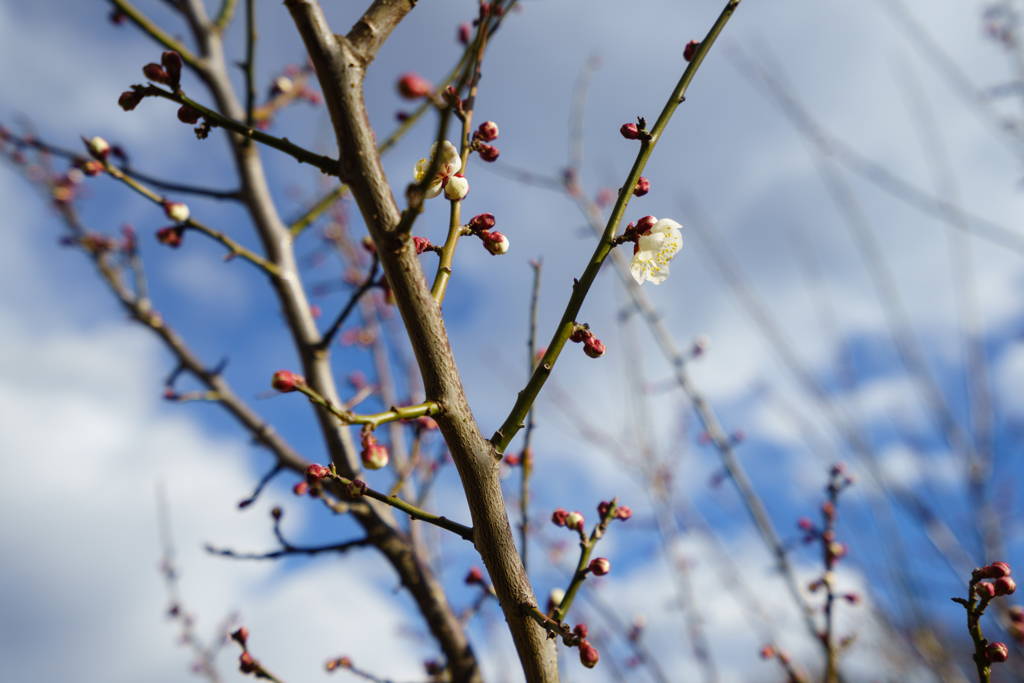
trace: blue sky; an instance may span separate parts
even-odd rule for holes
[[[378,675],[413,681],[432,651],[386,566],[370,553],[269,565],[226,562],[201,552],[206,541],[252,550],[273,548],[268,510],[285,504],[287,533],[308,543],[348,537],[352,527],[289,495],[286,475],[243,515],[236,508],[270,463],[212,406],[164,404],[159,395],[172,362],[152,338],[127,322],[80,254],[58,247],[59,221],[16,170],[0,166],[6,249],[0,252],[0,434],[0,511],[9,520],[0,533],[0,655],[18,680],[63,681],[72,665],[85,681],[180,680],[189,660],[161,615],[165,602],[159,575],[154,486],[162,481],[168,491],[186,598],[208,634],[223,615],[239,609],[261,657],[287,680],[320,680],[324,658],[346,652]],[[740,454],[784,537],[818,506],[831,457],[851,458],[811,398],[793,381],[730,291],[685,216],[692,202],[808,368],[843,408],[859,415],[892,482],[907,484],[940,510],[971,552],[977,551],[965,501],[963,473],[928,420],[897,357],[871,281],[799,135],[735,67],[738,50],[788,81],[811,113],[831,133],[899,176],[931,192],[932,180],[907,82],[917,83],[937,121],[966,210],[1013,228],[1021,214],[1019,153],[980,119],[892,24],[882,2],[748,2],[741,7],[699,73],[645,172],[654,189],[631,203],[626,220],[650,214],[683,222],[684,245],[665,284],[645,287],[681,346],[706,333],[713,345],[690,369],[727,427],[747,430]],[[589,192],[619,185],[636,151],[617,129],[640,114],[653,121],[683,68],[682,47],[708,30],[721,2],[533,0],[507,20],[488,53],[477,111],[500,125],[501,164],[556,178],[565,165],[570,102],[578,71],[593,54],[602,58],[590,90],[582,180]],[[650,643],[670,671],[694,667],[642,486],[601,445],[583,441],[558,392],[568,393],[588,419],[635,452],[639,442],[627,387],[636,376],[655,384],[671,376],[647,330],[617,318],[627,303],[614,273],[602,272],[581,314],[610,349],[598,362],[569,347],[538,406],[536,507],[592,510],[614,494],[639,511],[636,525],[615,527],[600,548],[616,567],[600,590],[627,620],[640,611],[650,620]],[[16,128],[29,119],[42,138],[72,148],[83,133],[126,145],[138,169],[223,189],[233,177],[223,139],[196,140],[169,103],[148,101],[127,115],[115,100],[161,50],[129,27],[110,26],[105,3],[0,1],[0,120]],[[464,213],[493,212],[512,249],[500,259],[469,242],[460,249],[444,315],[474,413],[488,435],[504,419],[523,380],[531,258],[545,260],[538,327],[545,344],[594,245],[582,216],[564,195],[511,182],[473,159]],[[173,253],[152,238],[165,221],[159,210],[103,177],[92,182],[81,209],[88,224],[109,231],[131,221],[140,232],[156,306],[210,364],[228,356],[228,379],[310,459],[324,460],[306,406],[293,396],[259,400],[273,371],[296,363],[269,287],[242,262],[221,263],[219,248],[192,235]],[[946,227],[854,176],[846,175],[884,252],[931,370],[961,425],[969,419]],[[680,523],[693,531],[684,500],[707,518],[778,622],[783,641],[813,670],[820,665],[730,483],[708,485],[721,466],[714,451],[697,443],[698,427],[677,390],[650,396],[643,436],[677,464],[673,480]],[[1012,522],[1024,356],[1019,346],[1024,306],[1020,257],[987,242],[971,240],[996,412],[996,501]],[[377,135],[389,133],[402,103],[393,87],[399,74],[412,70],[438,79],[458,56],[455,26],[473,15],[473,2],[420,3],[381,52],[367,77],[367,102]],[[879,537],[867,513],[880,492],[867,483],[851,491],[840,531],[854,550],[839,579],[853,590],[870,586],[868,605],[843,611],[844,627],[861,635],[846,661],[851,680],[869,680],[890,654],[874,611],[896,605]],[[708,544],[694,531],[671,552],[692,562],[694,587],[723,680],[781,680],[779,670],[756,659],[760,641],[718,580]],[[1007,56],[983,35],[982,4],[918,1],[906,5],[979,88],[1013,79]],[[959,629],[950,596],[963,589],[911,520],[897,510],[928,612]],[[281,4],[260,4],[259,83],[268,84],[284,64],[302,61],[302,47]],[[284,217],[296,216],[320,190],[319,174],[270,149],[262,153]],[[493,680],[518,680],[499,613],[489,608],[472,631]],[[326,111],[301,104],[280,116],[272,133],[332,154]],[[415,130],[384,160],[398,196],[434,134],[430,125]],[[188,200],[194,215],[254,247],[257,243],[240,211],[213,201]],[[458,607],[473,598],[458,585],[473,556],[461,542],[447,541],[444,568]],[[450,518],[469,520],[451,471],[433,501]],[[431,200],[415,232],[440,242],[447,222],[445,202]],[[325,3],[334,30],[345,31],[362,7],[353,3]],[[844,389],[834,375],[842,346],[850,350],[858,387]],[[163,3],[138,3],[176,34],[186,30]],[[556,570],[537,567],[533,581],[541,594],[564,580]],[[369,364],[357,353],[338,353],[338,376]],[[813,553],[797,551],[793,560],[809,580],[817,570]],[[824,276],[810,285],[797,236]],[[820,297],[831,302],[837,329],[822,328]],[[347,298],[337,294],[316,300],[329,317]],[[307,272],[309,283],[337,276],[330,263]],[[1006,534],[1011,565],[1021,551],[1012,523]],[[1019,99],[994,104],[1002,117],[1018,116]],[[825,448],[805,439],[804,423],[824,436]],[[313,233],[297,249],[306,258],[318,248]],[[235,676],[232,655],[220,661],[228,681]],[[198,84],[185,79],[185,91],[203,101]],[[240,55],[238,26],[227,44]]]

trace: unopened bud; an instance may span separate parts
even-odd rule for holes
[[[985,600],[992,600],[996,595],[996,590],[994,585],[990,583],[982,583],[977,586],[977,593],[979,597]]]
[[[474,216],[468,223],[468,227],[474,231],[491,229],[495,226],[496,222],[493,214],[487,213]]]
[[[427,251],[431,250],[433,246],[429,240],[425,238],[419,237],[413,237],[412,239],[414,244],[417,255],[420,255]]]
[[[180,82],[181,73],[183,66],[183,61],[181,55],[177,52],[173,50],[162,53],[161,62],[168,77],[169,85],[176,89]]]
[[[608,512],[611,506],[611,503],[607,501],[601,501],[597,507],[598,512],[600,517],[604,518]]]
[[[990,662],[995,663],[1001,663],[1007,661],[1009,652],[1008,651],[1008,647],[1003,643],[998,642],[994,643],[990,643],[986,648],[986,654]]]
[[[552,514],[552,522],[557,526],[565,526],[567,522],[567,517],[569,513],[565,509],[561,508],[557,508]]]
[[[163,204],[166,216],[179,223],[185,223],[190,218],[190,211],[188,206],[184,203],[171,201],[164,201]]]
[[[161,65],[153,63],[149,63],[143,67],[144,76],[149,80],[158,83],[165,84],[169,83],[169,76]]]
[[[82,138],[86,141],[90,154],[97,159],[103,160],[109,155],[111,148],[109,144],[104,138],[97,136],[90,139]]]
[[[243,626],[231,633],[231,639],[235,641],[244,648],[247,644],[247,640],[249,633],[248,629]]]
[[[200,118],[200,113],[185,104],[178,109],[177,118],[182,122],[186,124],[196,124]]]
[[[615,513],[615,518],[620,520],[625,521],[631,518],[633,513],[629,506],[618,506]]]
[[[1016,587],[1014,579],[1007,577],[996,579],[994,586],[995,586],[995,595],[1000,596],[1009,595],[1015,592]]]
[[[304,473],[307,480],[310,484],[312,484],[330,475],[330,470],[326,467],[315,463],[307,466]]]
[[[467,585],[479,584],[483,585],[483,577],[481,569],[479,567],[473,566],[468,572],[464,580]]]
[[[305,495],[309,490],[309,485],[306,481],[302,481],[293,486],[293,493],[298,496]]]
[[[596,558],[590,563],[589,568],[592,573],[596,576],[602,576],[607,575],[610,571],[610,561],[605,558]]]
[[[578,637],[582,639],[586,639],[588,632],[588,628],[585,624],[577,624],[573,630],[573,634]]]
[[[497,139],[499,132],[498,125],[492,121],[484,121],[478,128],[476,135],[479,139],[485,142],[489,142]]]
[[[640,135],[636,124],[630,123],[623,125],[620,129],[620,134],[625,138],[631,140],[639,139]]]
[[[361,453],[361,457],[363,464],[367,469],[376,470],[383,468],[389,463],[389,453],[387,447],[382,445],[378,444],[376,438],[371,435],[367,435],[363,440],[363,448]]]
[[[584,640],[579,644],[580,660],[583,665],[588,668],[594,668],[597,664],[599,660],[599,653],[594,647],[590,645],[588,641]]]
[[[603,356],[606,351],[605,344],[592,335],[584,340],[584,351],[588,357],[595,358]]]
[[[283,510],[279,507],[274,507],[271,512],[272,518],[276,520],[280,520],[283,515]]]
[[[401,76],[397,85],[398,91],[402,97],[412,100],[419,99],[430,94],[433,88],[431,83],[414,72],[409,72]]]
[[[500,153],[497,147],[486,144],[478,144],[478,153],[481,159],[486,162],[492,162],[497,160]]]
[[[258,668],[258,664],[251,656],[248,652],[243,652],[239,659],[239,668],[241,672],[247,674],[255,672]]]
[[[469,43],[471,35],[471,27],[469,23],[463,22],[458,26],[457,39],[462,45],[466,45]]]
[[[568,514],[565,519],[565,526],[574,530],[582,530],[584,526],[585,520],[584,516],[579,511],[575,511]]]
[[[849,593],[844,596],[848,603],[852,605],[857,605],[861,600],[861,596],[857,593]]]
[[[501,255],[506,253],[509,248],[509,240],[505,235],[499,232],[485,230],[477,233],[481,239],[485,248],[489,252],[493,255]]]
[[[554,588],[549,592],[548,611],[549,612],[558,607],[561,603],[565,596],[565,591],[560,588]]]
[[[760,654],[761,658],[766,659],[772,659],[775,655],[775,650],[771,644],[761,647]]]
[[[693,59],[700,44],[700,42],[695,40],[691,40],[685,47],[683,52],[683,56],[686,61],[689,62]]]
[[[304,378],[296,374],[286,370],[279,370],[272,376],[271,386],[278,391],[284,393],[295,391],[297,386],[304,383]]]
[[[636,185],[633,190],[633,196],[640,197],[646,195],[650,190],[650,181],[644,177],[640,177]]]
[[[134,91],[125,91],[119,96],[118,103],[121,108],[125,111],[131,111],[135,109],[144,97]]]
[[[183,240],[183,236],[184,230],[179,226],[173,226],[161,229],[157,231],[156,236],[157,241],[164,245],[176,248],[180,246]]]
[[[458,110],[462,109],[462,102],[457,93],[456,89],[452,86],[449,86],[443,91],[442,98],[446,104]]]
[[[354,479],[346,487],[346,492],[349,497],[354,498],[358,498],[364,495],[367,489],[366,483],[358,479]]]
[[[982,568],[980,571],[980,577],[985,578],[996,579],[1011,575],[1011,570],[1008,564],[1004,562],[996,562]]]

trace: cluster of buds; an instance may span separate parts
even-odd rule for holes
[[[275,372],[272,378],[271,385],[274,389],[280,392],[285,393],[293,392],[300,386],[305,386],[305,379],[301,376],[286,370],[282,370]]]
[[[1006,562],[996,562],[974,571],[973,582],[977,595],[986,603],[994,598],[1014,594],[1016,587],[1014,579],[1010,578],[1011,569]]]
[[[387,466],[389,459],[389,453],[387,447],[378,443],[372,433],[368,431],[363,432],[361,444],[362,446],[361,457],[364,467],[373,470],[377,470]]]
[[[179,202],[164,200],[162,204],[165,212],[166,216],[177,223],[177,225],[169,226],[161,229],[157,231],[156,236],[157,241],[164,245],[176,248],[182,244],[184,232],[186,227],[185,224],[190,218],[190,212],[189,208],[186,204]]]
[[[646,129],[647,123],[645,117],[638,117],[638,124],[628,123],[621,126],[620,133],[625,139],[634,140],[648,141],[652,139],[651,135]]]
[[[569,512],[562,508],[557,508],[552,515],[552,522],[557,526],[565,527],[583,533],[585,518],[579,511]]]
[[[258,661],[254,659],[248,651],[247,647],[248,629],[243,626],[231,634],[231,639],[238,643],[243,650],[239,658],[239,670],[244,674],[256,674],[257,677],[267,677],[260,675],[262,668]]]
[[[568,340],[577,343],[583,343],[586,355],[592,358],[598,358],[604,355],[606,348],[604,344],[598,339],[594,335],[590,330],[587,324],[580,324],[574,323],[573,329]]]
[[[175,51],[165,51],[161,57],[161,64],[149,63],[143,67],[143,73],[147,79],[153,82],[169,86],[173,90],[177,92],[180,88],[180,83],[183,61],[180,54]]]
[[[509,250],[509,240],[505,235],[492,229],[496,223],[493,214],[485,213],[473,217],[465,227],[463,231],[467,234],[475,235],[480,238],[486,250],[493,255],[503,255]]]
[[[499,130],[497,124],[492,121],[484,121],[478,128],[473,137],[471,145],[471,149],[477,152],[482,160],[488,162],[492,162],[498,159],[499,153],[498,148],[487,143],[491,142],[497,139]]]
[[[625,521],[631,518],[633,513],[629,506],[622,506],[616,505],[612,518]],[[605,519],[611,509],[612,503],[607,501],[602,501],[597,508],[598,512],[602,519]]]

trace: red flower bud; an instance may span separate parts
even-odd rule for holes
[[[562,508],[557,508],[552,514],[552,522],[557,526],[565,526],[566,524],[567,517],[569,513]]]
[[[775,652],[774,648],[770,645],[764,645],[760,651],[761,658],[766,659],[770,659],[775,656]]]
[[[408,72],[400,77],[397,85],[398,91],[402,97],[412,100],[423,98],[431,93],[433,87],[431,83],[414,72]]]
[[[990,583],[982,583],[977,586],[977,592],[980,598],[987,600],[993,599],[996,595],[996,590],[994,585]]]
[[[298,496],[304,495],[309,491],[309,487],[308,482],[302,481],[293,486],[293,493]]]
[[[242,673],[248,674],[257,671],[259,665],[251,656],[248,652],[243,652],[239,659],[239,668]]]
[[[602,576],[607,575],[610,571],[610,561],[605,558],[597,558],[592,560],[589,566],[590,571],[596,576]]]
[[[465,583],[468,585],[479,584],[483,585],[483,577],[481,569],[475,566],[470,569],[465,578]]]
[[[573,634],[582,639],[586,639],[588,633],[588,629],[586,625],[581,623],[582,624],[577,624],[573,630]]]
[[[356,498],[363,496],[368,487],[363,481],[356,479],[350,482],[346,487],[346,492],[349,497]]]
[[[996,579],[1011,575],[1011,570],[1008,564],[1004,562],[996,562],[984,567],[980,571],[981,578],[985,578]]]
[[[156,236],[157,241],[165,245],[175,248],[179,247],[182,243],[184,229],[178,225],[161,229],[157,231]]]
[[[305,476],[308,482],[312,484],[330,475],[330,470],[326,467],[315,463],[307,466],[305,470]]]
[[[998,642],[994,643],[990,643],[986,648],[986,654],[990,662],[995,663],[1001,663],[1007,661],[1008,657],[1008,648],[1005,644]]]
[[[200,113],[185,104],[177,111],[177,116],[180,121],[187,124],[196,124],[200,118]]]
[[[162,53],[161,62],[168,77],[168,84],[177,89],[180,82],[181,73],[183,65],[183,61],[181,55],[175,51],[167,51]]]
[[[494,216],[489,213],[484,213],[473,217],[468,224],[468,227],[474,231],[493,228],[496,223]]]
[[[288,393],[296,390],[296,386],[304,384],[304,378],[301,376],[286,370],[280,370],[273,375],[271,384],[273,388],[282,393]]]
[[[427,251],[432,249],[433,246],[429,240],[425,238],[419,237],[413,237],[412,239],[414,243],[416,254],[420,255]]]
[[[994,585],[995,589],[995,595],[1000,596],[1009,595],[1015,592],[1016,587],[1014,579],[1007,577],[1003,577],[996,580]]]
[[[237,642],[244,648],[246,646],[249,633],[248,629],[243,626],[231,633],[231,638]]]
[[[471,35],[471,28],[469,23],[463,22],[458,26],[457,40],[463,45],[468,45]]]
[[[166,84],[169,82],[169,77],[164,68],[159,65],[154,63],[151,63],[144,66],[143,69],[144,76],[149,80],[157,83]]]
[[[606,351],[605,345],[595,337],[592,335],[584,340],[584,351],[588,357],[595,358],[601,357]]]
[[[118,103],[124,111],[131,111],[135,109],[144,97],[134,91],[125,91],[119,96]]]
[[[633,190],[634,196],[639,197],[646,195],[650,190],[650,181],[644,177],[640,177],[636,185]]]
[[[602,501],[597,507],[598,515],[603,518],[607,513],[610,508],[611,503],[606,501]]]
[[[581,664],[588,668],[594,668],[599,660],[599,652],[584,639],[579,646]]]
[[[636,124],[630,123],[623,125],[620,129],[620,134],[625,138],[631,140],[639,139],[640,135]]]
[[[499,130],[498,125],[492,121],[484,121],[478,128],[476,135],[479,139],[485,142],[490,142],[498,138]]]
[[[692,60],[701,42],[694,40],[692,40],[685,46],[683,54],[684,59],[688,62]]]
[[[615,513],[615,518],[620,520],[625,521],[631,518],[633,513],[630,507],[626,506],[618,506]]]
[[[521,459],[519,454],[512,453],[505,456],[504,459],[505,462],[508,466],[513,467],[517,466],[521,463]]]
[[[478,144],[478,153],[481,159],[486,162],[492,162],[497,160],[500,152],[496,147],[486,144]]]

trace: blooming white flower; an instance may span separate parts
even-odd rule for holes
[[[646,279],[656,285],[668,278],[670,261],[682,246],[680,224],[670,219],[661,219],[652,226],[649,232],[639,237],[636,251],[631,261],[630,270],[638,284],[642,284]]]
[[[437,174],[425,192],[425,197],[429,199],[438,196],[443,189],[447,197],[452,200],[459,200],[466,196],[469,190],[468,181],[459,173],[462,163],[458,150],[448,141],[443,141],[441,151],[441,162]],[[431,148],[430,157],[422,159],[415,164],[414,176],[417,183],[422,182],[431,165],[431,160],[437,151],[437,142]]]

